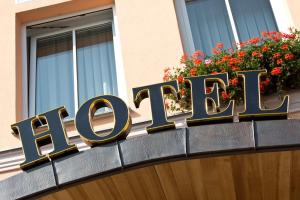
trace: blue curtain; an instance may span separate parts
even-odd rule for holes
[[[244,41],[249,39],[253,37],[259,37],[262,31],[276,31],[278,30],[269,0],[230,0],[230,5],[236,26],[240,41]]]
[[[118,95],[116,72],[113,43],[112,30],[111,24],[107,25],[91,28],[80,30],[76,32],[77,50],[77,63],[78,81],[78,85],[79,105],[81,105],[87,100],[96,96],[101,95]]]
[[[61,34],[38,40],[37,41],[37,47],[36,74],[36,78],[35,113],[39,114],[61,106],[66,106],[66,107],[71,118],[75,116],[74,109],[74,96],[73,73],[73,65],[72,42],[72,33],[67,33],[65,34]]]
[[[211,54],[211,51],[218,41],[224,43],[224,47],[227,48],[231,47],[234,42],[234,38],[228,14],[224,0],[193,0],[195,1],[186,2],[187,11],[191,28],[194,44],[196,49],[204,51],[207,54]]]

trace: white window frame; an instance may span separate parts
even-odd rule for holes
[[[186,53],[191,54],[196,50],[194,45],[193,38],[189,21],[186,6],[186,1],[184,0],[174,0],[177,17],[178,20],[181,37],[183,48]],[[291,14],[288,7],[287,2],[284,0],[270,0],[271,7],[275,18],[275,21],[280,32],[288,32],[289,27],[294,27],[294,24],[292,20]],[[232,29],[235,42],[239,43],[239,39],[237,30],[229,2],[229,0],[224,0]]]
[[[75,35],[77,30],[97,26],[102,24],[111,23],[112,25],[112,29],[115,60],[116,74],[117,80],[118,96],[127,103],[128,103],[127,89],[126,85],[125,74],[122,55],[121,51],[120,36],[118,26],[118,21],[114,5],[107,6],[83,11],[74,13],[70,15],[65,15],[45,20],[37,21],[27,24],[22,27],[22,90],[23,102],[22,115],[24,119],[35,115],[35,111],[36,73],[36,43],[37,39],[61,33],[72,32],[73,46],[72,48],[73,52],[73,64],[74,90],[74,108],[75,114],[79,107],[78,99],[77,70],[76,41]],[[112,9],[113,18],[110,20],[104,20],[93,23],[90,23],[83,26],[77,26],[66,29],[59,31],[55,31],[44,34],[37,35],[31,38],[31,51],[27,52],[27,36],[26,27],[55,20],[65,19],[64,18],[76,16],[97,11],[105,10],[106,9]],[[27,53],[31,53],[30,54],[30,66],[27,65]],[[30,80],[28,80],[28,67],[31,67],[30,74]]]

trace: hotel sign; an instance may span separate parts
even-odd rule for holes
[[[12,129],[15,135],[19,137],[22,143],[25,161],[19,166],[25,170],[65,155],[77,152],[77,148],[74,144],[70,144],[64,126],[63,119],[68,116],[67,110],[63,106],[45,113],[30,118],[12,125]],[[76,114],[75,121],[75,125],[78,132],[83,141],[92,146],[104,144],[126,138],[130,130],[132,124],[129,109],[125,103],[119,97],[108,95],[104,95],[90,99],[81,106]],[[189,126],[223,122],[233,122],[234,100],[230,100],[225,108],[222,112],[208,113],[208,99],[211,100],[216,107],[220,107],[219,86],[225,90],[228,85],[228,73],[218,74],[185,78],[185,82],[190,85],[191,90],[192,116],[186,119],[187,125]],[[244,91],[244,111],[238,113],[239,121],[246,121],[264,119],[286,118],[287,116],[289,97],[285,96],[278,107],[271,109],[262,109],[261,105],[259,81],[261,76],[265,74],[266,70],[257,70],[253,71],[241,71],[236,73],[243,79]],[[164,103],[164,95],[169,94],[173,94],[176,98],[180,98],[178,85],[177,81],[170,81],[141,87],[133,88],[133,93],[134,103],[137,108],[144,99],[149,98],[152,114],[152,124],[146,128],[148,133],[153,133],[162,130],[171,129],[175,129],[175,123],[167,120],[166,109]],[[103,136],[98,132],[94,130],[91,121],[97,109],[108,107],[112,109],[114,117],[114,126],[112,130]],[[39,149],[42,145],[53,144],[53,151],[46,155],[41,154]],[[213,90],[209,93],[205,92],[206,82],[213,82]],[[36,129],[42,126],[46,126],[47,130],[40,133],[36,133]]]

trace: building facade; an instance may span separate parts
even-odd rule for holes
[[[137,109],[134,103],[132,88],[162,82],[164,68],[178,65],[181,56],[186,52],[191,54],[199,48],[208,54],[217,42],[223,42],[226,48],[230,48],[234,44],[259,36],[263,31],[275,31],[288,32],[290,27],[300,28],[299,0],[166,0],[162,1],[134,0],[127,1],[115,0],[4,0],[0,2],[2,33],[0,51],[1,64],[0,75],[1,99],[0,110],[2,114],[0,122],[0,179],[5,180],[22,172],[19,165],[24,159],[21,141],[12,134],[11,125],[18,122],[64,105],[69,114],[64,123],[70,141],[78,146],[80,151],[87,151],[91,148],[80,140],[73,121],[76,113],[83,103],[93,97],[106,94],[118,96],[129,106],[133,127],[128,137],[146,134],[145,126],[151,119],[151,111],[148,98]],[[228,171],[228,156],[219,158],[206,158],[202,173],[207,173],[212,179],[205,182],[212,188],[216,182],[224,181],[222,188],[216,189],[217,193],[229,191],[225,199],[244,199],[242,194],[248,194],[247,199],[253,199],[258,196],[251,196],[249,187],[239,191],[232,192],[233,188],[225,188],[225,182],[235,177],[223,177],[218,180],[209,169]],[[105,130],[111,128],[115,118],[107,108],[97,111],[93,121],[94,129]],[[172,183],[164,182],[163,191],[153,189],[148,197],[156,200],[161,195],[169,199],[184,198],[186,190],[179,191],[179,196],[172,196]],[[81,189],[71,189],[67,192],[82,193],[77,197],[63,192],[45,197],[51,199],[97,199],[97,197],[83,196]],[[273,160],[263,153],[259,156],[254,154],[246,158],[241,156],[232,162],[240,163],[242,169],[245,163],[263,162],[259,159]],[[280,187],[291,180],[280,177],[276,199],[295,199],[300,194],[291,190],[288,194],[280,191]],[[297,102],[298,93],[292,93],[292,109],[289,114],[289,118],[298,119],[300,106]],[[169,181],[168,167],[157,166],[155,173]],[[126,192],[120,192],[114,195],[110,192],[102,194],[102,198],[117,199]],[[144,178],[148,176],[149,180],[155,167],[137,172]],[[176,128],[185,127],[184,118],[177,115]],[[123,199],[143,198],[143,194],[135,194],[131,191]],[[279,152],[276,156],[280,157],[279,162],[290,159],[290,155]],[[206,194],[207,199],[223,199],[221,195]],[[183,165],[181,162],[174,170],[183,176]],[[126,177],[132,180],[131,184],[138,185],[138,179],[130,174]],[[53,148],[49,145],[40,149],[43,155]],[[273,191],[260,189],[261,196]],[[288,170],[283,163],[281,171]],[[150,182],[145,185],[150,188],[154,182]],[[123,182],[123,178],[119,177],[115,181]],[[212,192],[207,187],[203,193]],[[199,176],[196,169],[189,169]],[[299,152],[291,150],[291,154],[299,154]],[[108,180],[100,184],[112,184]],[[267,188],[268,181],[261,184]],[[85,193],[94,193],[91,188]],[[196,199],[202,196],[194,196],[187,196]],[[180,179],[180,175],[174,175],[175,179]],[[256,173],[263,173],[266,168]],[[273,184],[271,177],[266,177]],[[262,199],[269,199],[265,195]]]

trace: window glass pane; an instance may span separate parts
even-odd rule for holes
[[[103,95],[118,95],[115,63],[113,42],[112,29],[111,24],[80,30],[76,32],[77,58],[78,85],[79,103],[81,105],[87,100],[96,96]]]
[[[225,48],[231,47],[234,42],[234,38],[229,18],[224,0],[194,0],[186,3],[189,20],[195,47],[196,49],[204,51],[208,54],[212,54],[212,49],[216,44],[218,42],[223,42]]]
[[[261,35],[259,34],[264,31],[277,31],[277,28],[275,20],[269,0],[229,0],[232,12],[237,29],[240,41],[244,41],[249,39],[253,37],[257,37]]]
[[[72,37],[72,33],[65,33],[37,40],[37,43],[36,58],[37,56],[36,65],[36,114],[42,113],[61,106],[66,106],[70,117],[74,117],[74,95],[73,72]]]

